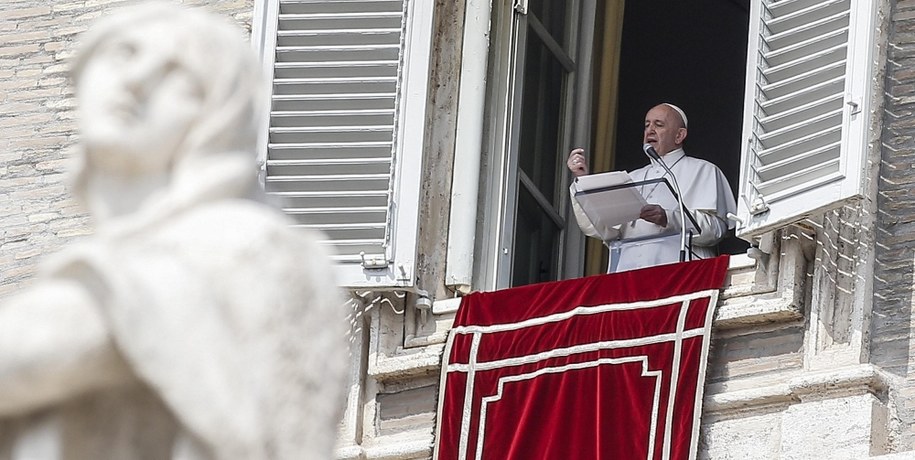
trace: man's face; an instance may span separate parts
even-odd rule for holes
[[[658,105],[653,108],[646,114],[643,138],[643,143],[650,144],[660,155],[664,155],[681,147],[681,145],[686,136],[687,130],[683,126],[679,115],[675,113],[673,109],[665,105]]]

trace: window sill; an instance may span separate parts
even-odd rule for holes
[[[743,254],[731,256],[724,288],[722,292],[713,325],[718,329],[730,329],[752,327],[756,325],[797,321],[803,318],[806,275],[805,239],[797,229],[790,228],[783,230],[784,237],[777,238],[781,243],[767,245],[768,254],[758,260]],[[453,314],[459,309],[460,297],[433,301],[432,313],[437,316]],[[422,340],[414,337],[411,346],[425,346],[444,342],[447,336],[448,325]]]

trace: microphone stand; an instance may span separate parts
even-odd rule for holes
[[[681,228],[680,255],[679,260],[683,263],[686,259],[686,251],[687,245],[684,204],[682,199],[682,195],[675,176],[670,168],[666,164],[661,157],[651,145],[646,143],[643,147],[644,152],[653,160],[659,163],[665,171],[665,173],[670,175],[676,194],[681,220]]]

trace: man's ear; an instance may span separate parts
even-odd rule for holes
[[[687,136],[688,132],[686,128],[679,128],[675,137],[675,142],[677,145],[682,144]]]

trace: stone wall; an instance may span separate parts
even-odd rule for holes
[[[86,30],[93,20],[118,6],[129,5],[125,0],[5,0],[0,5],[0,296],[16,290],[31,277],[41,256],[54,251],[67,242],[91,231],[88,219],[68,194],[65,176],[66,164],[76,140],[73,88],[67,75],[69,62],[80,33]],[[189,5],[211,5],[212,9],[235,18],[249,33],[254,9],[253,0],[197,0],[182,2]]]
[[[896,409],[892,420],[895,451],[915,450],[915,353],[915,324],[913,290],[915,283],[915,193],[911,192],[915,184],[915,170],[912,166],[915,161],[915,0],[895,1],[891,19],[885,87],[885,108],[882,135],[882,154],[879,180],[876,255],[871,341],[871,361],[902,381],[893,393]]]

